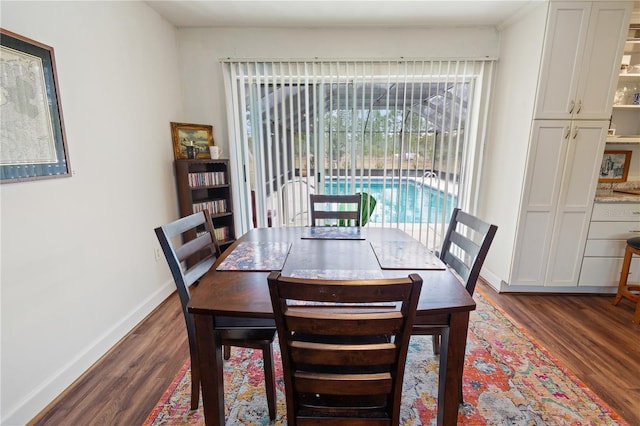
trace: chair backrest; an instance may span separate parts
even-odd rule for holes
[[[203,276],[211,267],[220,254],[220,249],[214,231],[209,212],[205,210],[179,219],[175,221],[154,229],[168,264],[178,291],[185,319],[190,340],[195,337],[195,328],[192,316],[187,312],[187,305],[190,300],[189,287]]]
[[[342,223],[352,226],[360,226],[360,216],[362,199],[361,194],[351,195],[310,194],[311,226],[318,226],[319,221],[323,220],[325,225],[332,224],[338,225]]]
[[[326,421],[333,424],[340,419],[350,425],[356,419],[372,420],[380,424],[398,424],[403,379],[408,346],[422,284],[421,276],[412,273],[408,278],[359,281],[330,281],[282,277],[279,272],[273,272],[267,277],[281,350],[287,405],[287,422],[292,426],[303,420],[316,424]]]
[[[459,208],[455,208],[452,214],[449,226],[446,233],[440,255],[442,261],[453,268],[463,280],[468,293],[473,295],[479,274],[498,227],[485,222],[463,211]]]

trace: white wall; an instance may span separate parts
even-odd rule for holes
[[[58,78],[73,177],[4,185],[0,186],[1,214],[1,421],[3,425],[23,424],[32,418],[175,289],[166,264],[154,260],[154,248],[157,244],[153,228],[178,217],[173,170],[169,121],[184,121],[175,29],[142,2],[2,2],[2,27],[54,47]]]
[[[484,264],[482,276],[488,280],[495,288],[500,288],[501,281],[508,281],[511,265],[521,194],[523,190],[524,174],[534,107],[536,88],[542,52],[542,46],[548,5],[540,2],[530,9],[528,13],[501,31],[500,40],[500,52],[488,126],[487,139],[484,156],[483,173],[479,202],[479,215],[488,221],[498,225],[498,230]]]

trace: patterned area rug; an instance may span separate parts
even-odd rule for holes
[[[506,314],[491,304],[480,292],[476,292],[477,310],[471,313],[469,334],[466,353],[464,380],[464,403],[459,409],[458,424],[474,425],[627,425],[623,420],[527,334],[510,320]],[[264,388],[261,352],[233,347],[231,359],[224,364],[226,424],[235,425],[269,425],[267,405]],[[402,425],[435,425],[438,375],[438,359],[433,354],[430,336],[415,336],[411,340],[404,381],[401,420]],[[204,425],[202,402],[198,410],[190,411],[190,385],[189,364],[188,360],[144,423],[148,425]],[[286,410],[279,349],[276,343],[274,347],[278,400],[276,425],[286,424]]]

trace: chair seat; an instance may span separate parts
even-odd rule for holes
[[[640,250],[640,237],[635,237],[631,238],[626,241],[628,245],[632,247],[633,249]]]
[[[275,329],[236,329],[232,330],[225,330],[221,331],[222,344],[224,345],[255,348],[259,348],[265,344],[269,344],[273,342],[276,334]]]

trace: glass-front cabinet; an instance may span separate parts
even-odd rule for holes
[[[609,136],[606,142],[613,143],[640,143],[640,24],[631,24],[625,45],[614,103]]]

